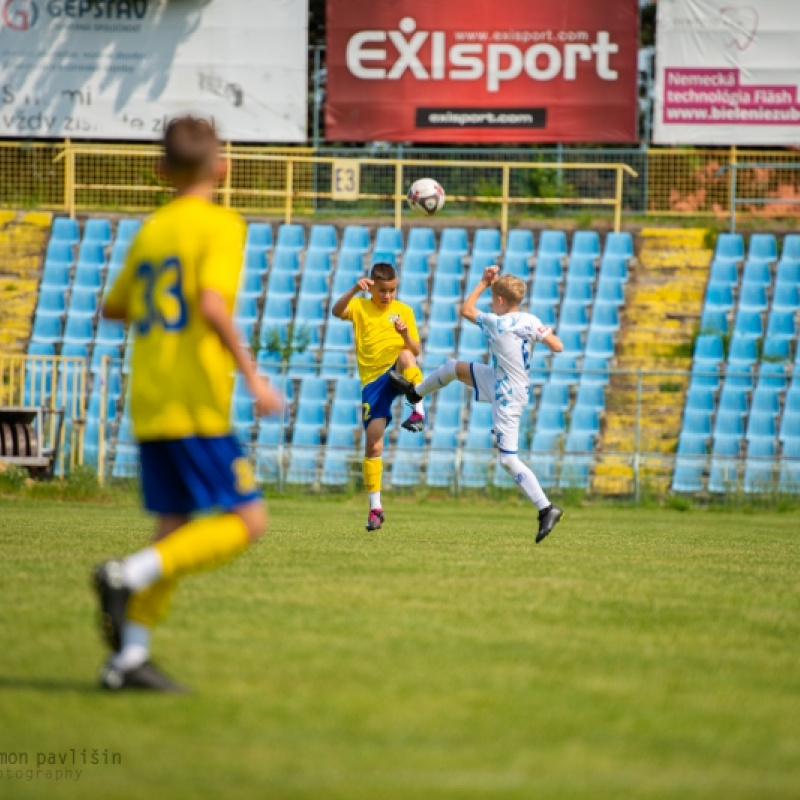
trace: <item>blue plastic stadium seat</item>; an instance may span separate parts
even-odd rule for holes
[[[456,277],[460,279],[464,273],[463,259],[462,254],[450,251],[440,252],[436,263],[435,274],[438,276]]]
[[[601,253],[601,247],[599,235],[596,231],[586,231],[582,230],[574,233],[570,252],[571,256],[588,256],[592,258],[598,258]]]
[[[506,255],[503,263],[502,272],[517,277],[526,282],[530,279],[531,269],[528,256],[516,254]],[[471,269],[470,273],[471,279],[479,280],[481,276],[474,274]]]
[[[142,220],[137,218],[124,218],[119,221],[117,225],[115,242],[120,243],[130,243],[138,233],[142,224]]]
[[[559,363],[562,358],[576,357],[583,354],[584,350],[584,346],[583,337],[581,331],[574,330],[563,330],[558,333],[563,345],[563,349],[559,356]]]
[[[420,252],[428,254],[433,254],[436,250],[435,236],[432,228],[424,228],[416,227],[409,230],[406,249],[407,252]],[[379,249],[376,242],[376,250]],[[386,249],[393,250],[393,248],[387,248]]]
[[[66,312],[66,306],[65,295],[63,291],[58,289],[51,289],[43,288],[40,292],[38,302],[36,308],[36,317],[50,316],[63,317]]]
[[[682,427],[682,432],[697,437],[707,437],[711,435],[711,415],[705,411],[699,411],[685,410]]]
[[[695,339],[694,362],[697,364],[717,364],[723,359],[723,346],[721,337],[716,334],[701,334]]]
[[[786,339],[794,339],[797,334],[797,329],[795,319],[795,313],[791,311],[777,311],[773,310],[768,321],[766,335],[767,340]]]
[[[506,247],[506,254],[519,254],[527,256],[531,256],[534,252],[534,239],[533,234],[530,230],[517,229],[513,229],[508,232]]]
[[[323,273],[304,271],[300,286],[299,295],[306,298],[313,297],[318,299],[326,299],[329,293],[329,289],[327,275]]]
[[[429,328],[426,344],[427,351],[431,353],[439,353],[454,354],[455,350],[455,340],[454,329],[451,325],[433,326]]]
[[[539,409],[536,420],[536,433],[548,432],[553,433],[561,433],[565,431],[566,426],[565,415],[563,409],[552,407],[545,407]]]
[[[534,278],[531,294],[531,300],[539,303],[558,304],[560,293],[560,286],[558,281],[544,278]]]
[[[301,251],[305,246],[305,231],[302,225],[298,224],[281,224],[278,229],[278,232],[275,249]]]
[[[775,288],[772,304],[772,311],[796,311],[800,306],[800,290],[796,284],[781,284]]]
[[[86,221],[84,229],[83,242],[95,242],[104,245],[109,245],[112,239],[111,225],[109,219],[91,218]]]
[[[237,321],[244,322],[251,322],[255,323],[258,317],[257,299],[252,296],[240,294],[237,299],[235,311],[234,315]]]
[[[461,423],[462,407],[461,403],[444,403],[440,402],[437,406],[434,421],[434,434],[438,431],[446,431],[455,433],[461,429]]]
[[[578,280],[589,282],[593,282],[596,277],[596,270],[594,260],[590,257],[579,255],[574,255],[570,258],[567,276],[567,282]]]
[[[245,271],[259,275],[263,275],[267,270],[267,256],[265,250],[247,248],[245,251],[244,266]]]
[[[428,467],[426,477],[426,485],[434,487],[447,487],[453,484],[456,477],[456,450],[458,442],[458,435],[457,430],[435,426],[428,452]]]
[[[786,409],[783,413],[781,420],[779,431],[779,439],[785,443],[792,440],[800,440],[800,410],[792,410]]]
[[[321,453],[321,445],[299,444],[293,443],[290,450],[289,463],[286,476],[286,483],[297,485],[312,485],[316,479],[319,460]],[[298,431],[296,429],[294,438],[297,438]]]
[[[772,491],[775,485],[775,464],[776,447],[773,441],[765,439],[751,441],[748,446],[743,487],[745,492],[752,493],[758,493]]]
[[[580,376],[580,385],[607,385],[609,380],[608,360],[601,358],[583,358],[582,369]]]
[[[785,251],[777,266],[775,284],[776,289],[781,286],[786,285],[796,285],[800,284],[800,258],[793,260],[788,260]]]
[[[741,290],[739,301],[739,311],[749,311],[764,312],[768,307],[768,303],[766,289],[765,285],[753,284],[752,283],[743,286]]]
[[[780,411],[780,400],[779,391],[775,388],[767,386],[759,385],[753,393],[751,405],[751,414],[770,414],[774,416]]]
[[[479,253],[483,253],[487,254],[493,258],[499,258],[502,251],[501,242],[501,235],[499,230],[482,228],[475,231],[472,251],[473,255]]]
[[[432,290],[432,296],[433,300],[457,302],[461,300],[462,292],[460,278],[446,275],[439,275],[435,273]]]
[[[564,276],[563,265],[560,257],[552,255],[540,256],[536,263],[535,276],[535,280],[547,280],[551,282],[560,282]],[[504,271],[508,271],[511,264],[510,258],[523,259],[527,268],[528,262],[528,257],[518,256],[508,257]],[[524,277],[520,273],[518,277]]]
[[[53,263],[45,266],[40,287],[42,289],[51,289],[57,291],[62,292],[69,287],[71,280],[70,271],[68,266],[63,264]]]
[[[586,356],[592,358],[611,358],[614,354],[614,348],[613,333],[608,330],[590,329],[587,337],[585,349]]]
[[[596,305],[606,304],[618,306],[624,302],[624,291],[622,283],[618,282],[607,282],[599,281],[597,288],[596,299],[595,301]]]
[[[415,301],[422,301],[426,300],[428,296],[427,279],[420,277],[409,277],[400,282],[398,297],[401,302],[408,303]]]
[[[338,269],[335,274],[332,289],[333,298],[337,298],[351,289],[364,275],[363,271],[350,272]]]
[[[308,246],[308,251],[322,251],[330,253],[335,252],[338,248],[338,235],[335,226],[331,225],[312,225],[309,237]]]
[[[331,260],[329,251],[321,250],[309,250],[306,256],[305,265],[305,274],[313,273],[327,275],[331,273]]]
[[[354,403],[349,401],[345,402],[334,402],[331,408],[331,416],[330,425],[333,426],[354,428],[358,426],[361,420],[360,407]]]
[[[263,328],[268,327],[282,326],[288,324],[293,319],[292,306],[292,301],[288,296],[282,295],[272,295],[267,298],[263,312],[261,323]]]
[[[240,283],[239,294],[247,296],[258,297],[263,293],[263,276],[255,272],[251,272],[243,270],[240,277]]]
[[[432,304],[429,321],[432,326],[440,326],[444,325],[454,327],[457,320],[456,306],[451,303],[442,301],[434,300]]]
[[[752,336],[734,335],[731,341],[728,362],[729,371],[735,371],[740,368],[747,368],[753,364],[758,358],[758,346],[756,338]]]
[[[402,269],[402,275],[404,280],[408,277],[414,276],[428,278],[430,271],[429,254],[417,251],[411,251],[404,254]]]
[[[366,253],[370,247],[370,238],[369,231],[365,226],[349,225],[344,228],[340,252],[340,257],[346,252],[352,252],[360,254]]]
[[[276,273],[292,275],[297,275],[300,270],[299,251],[291,250],[282,250],[276,249],[272,258],[272,267],[270,277]]]
[[[600,304],[595,306],[591,319],[590,331],[596,330],[614,332],[620,329],[619,313],[616,306]]]
[[[41,316],[37,315],[34,320],[31,342],[39,344],[54,344],[61,342],[63,325],[61,316]]]
[[[77,243],[81,237],[77,220],[64,217],[55,217],[51,233],[51,239],[64,242],[71,244]]]
[[[562,384],[547,383],[543,388],[539,403],[540,410],[546,407],[550,407],[566,411],[569,407],[570,403],[569,386]]]
[[[280,272],[273,269],[270,273],[267,288],[267,297],[279,295],[292,298],[295,294],[296,288],[295,276],[289,272]]]
[[[71,297],[69,311],[69,316],[81,316],[94,318],[98,310],[98,294],[93,291],[74,291]]]
[[[734,386],[730,386],[726,383],[721,391],[719,401],[719,412],[730,412],[742,415],[748,412],[748,397],[747,392]],[[713,410],[713,405],[706,410]]]
[[[580,383],[575,403],[575,409],[582,408],[588,408],[600,411],[604,409],[605,405],[605,391],[603,385]],[[713,404],[713,394],[710,399]]]
[[[738,269],[735,261],[715,259],[712,262],[709,275],[709,283],[736,285],[738,282]]]
[[[770,264],[764,261],[755,261],[747,260],[745,264],[743,273],[742,284],[744,286],[754,285],[767,286],[772,283],[772,274]]]
[[[63,265],[72,266],[75,261],[75,251],[72,243],[51,239],[47,246],[45,257],[45,268],[52,265]]]
[[[315,355],[316,347],[310,347],[302,352],[295,352],[290,356],[288,364],[288,375],[291,377],[297,377],[312,376],[318,374],[318,364]],[[316,330],[314,327],[308,330]]]
[[[374,247],[375,251],[393,253],[395,256],[400,254],[403,250],[403,245],[402,230],[384,226],[377,229]]]
[[[398,257],[392,252],[375,250],[372,255],[370,260],[371,268],[376,264],[381,263],[387,263],[397,268],[398,262]]]
[[[764,341],[762,353],[762,357],[768,361],[789,361],[791,358],[791,348],[792,344],[790,339],[785,337],[780,337],[776,338],[768,338]]]
[[[736,262],[743,261],[745,253],[743,237],[739,234],[722,233],[718,235],[714,255],[715,259],[723,259]]]
[[[464,256],[469,252],[469,248],[466,229],[461,228],[446,228],[442,231],[439,249],[440,253],[454,253]]]
[[[351,322],[332,319],[329,323],[326,332],[324,347],[327,351],[329,349],[340,350],[350,350],[353,346],[353,327]]]
[[[105,246],[97,242],[82,242],[79,248],[77,263],[79,272],[82,267],[91,267],[103,269],[106,264]]]
[[[586,331],[589,325],[589,316],[587,307],[583,305],[565,301],[561,309],[559,321],[559,331]]]
[[[560,257],[566,256],[568,251],[567,245],[566,234],[562,231],[550,230],[546,230],[541,233],[539,243],[538,256],[547,255],[554,255]]]
[[[616,256],[628,259],[632,258],[634,254],[633,241],[631,234],[626,232],[620,233],[611,233],[607,234],[604,246],[603,256]]]
[[[750,239],[747,256],[749,260],[760,260],[769,262],[773,262],[777,260],[777,242],[774,234],[765,234],[753,234]]]
[[[103,280],[101,271],[96,265],[84,264],[78,264],[73,282],[73,291],[78,289],[96,291],[100,290],[103,284]]]
[[[555,310],[555,306],[548,302],[534,301],[530,303],[529,312],[535,316],[545,325],[555,328],[557,321]]]
[[[604,256],[601,260],[599,275],[599,282],[604,283],[608,282],[625,283],[628,279],[628,265],[626,257],[610,256]]]
[[[320,366],[320,376],[334,378],[350,375],[351,370],[350,360],[347,352],[343,350],[324,350]]]
[[[716,311],[707,309],[703,311],[700,326],[700,332],[704,334],[713,333],[724,335],[728,333],[729,329],[728,321],[726,313],[722,311]]]
[[[325,449],[323,461],[322,472],[320,481],[322,485],[334,487],[343,487],[349,485],[351,478],[351,461],[355,460],[352,452],[332,447],[328,444]]]
[[[711,310],[728,311],[734,307],[733,294],[731,286],[724,284],[710,284],[707,290],[705,300],[705,308]]]
[[[763,334],[763,317],[760,311],[754,309],[740,308],[735,320],[734,327],[734,335],[740,337],[745,337],[760,338]]]
[[[746,437],[748,441],[756,439],[767,439],[774,440],[777,435],[776,416],[772,413],[757,413],[751,411],[748,422]]]

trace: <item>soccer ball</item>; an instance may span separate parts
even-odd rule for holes
[[[445,194],[443,188],[436,180],[429,178],[423,178],[414,182],[410,187],[407,194],[407,201],[410,208],[418,214],[432,216],[442,209],[445,202]]]

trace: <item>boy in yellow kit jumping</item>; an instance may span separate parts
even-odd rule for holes
[[[362,420],[366,436],[363,470],[365,488],[369,494],[370,509],[366,526],[367,531],[380,529],[385,518],[381,503],[383,438],[387,426],[392,420],[391,405],[400,392],[393,387],[388,378],[389,370],[396,368],[412,385],[422,381],[422,375],[414,358],[420,354],[421,348],[413,310],[407,305],[396,300],[398,282],[395,268],[389,263],[375,263],[368,278],[364,277],[336,301],[331,309],[333,316],[353,322],[356,354],[362,389]],[[422,402],[414,404],[412,414],[401,424],[405,429],[418,432],[424,429]],[[369,293],[370,298],[355,298],[359,292]]]
[[[267,529],[267,512],[239,443],[231,434],[229,422],[234,366],[243,374],[259,414],[276,413],[284,400],[256,370],[250,353],[240,342],[232,317],[244,250],[245,226],[239,214],[211,203],[214,187],[224,176],[226,167],[213,126],[205,120],[185,117],[170,122],[164,140],[164,170],[177,192],[174,200],[147,219],[133,242],[123,270],[104,301],[103,316],[128,322],[134,331],[130,386],[131,416],[135,435],[140,443],[141,479],[145,508],[157,516],[157,529],[153,544],[120,561],[108,561],[95,568],[93,579],[99,597],[101,629],[113,653],[101,672],[101,685],[108,690],[139,689],[178,692],[184,689],[157,669],[148,657],[152,626],[165,615],[178,578],[237,556]],[[220,508],[222,513],[193,519],[194,514]]]

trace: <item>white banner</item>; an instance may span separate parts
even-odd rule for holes
[[[751,0],[742,4],[733,4],[728,0],[662,0],[658,4],[654,129],[653,140],[661,144],[770,145],[798,145],[800,137],[800,0]]]
[[[223,139],[242,142],[300,142],[306,139],[307,101],[307,0],[35,0],[0,0],[0,137],[151,140],[160,138],[166,119],[187,112],[214,118]]]

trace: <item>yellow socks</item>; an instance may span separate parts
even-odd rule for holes
[[[162,578],[151,586],[131,596],[127,609],[126,616],[128,620],[148,627],[152,627],[166,616],[178,582],[172,578]]]
[[[364,458],[362,463],[363,471],[364,485],[367,492],[371,493],[376,492],[380,492],[382,484],[382,460],[379,456],[378,458]]]
[[[413,366],[406,367],[402,372],[402,376],[413,384],[416,385],[423,381],[423,376],[421,371],[416,364]]]
[[[153,545],[161,559],[162,569],[161,578],[175,578],[204,569],[213,567],[237,555],[247,548],[250,540],[246,525],[241,518],[233,514],[200,519],[190,522]]]

